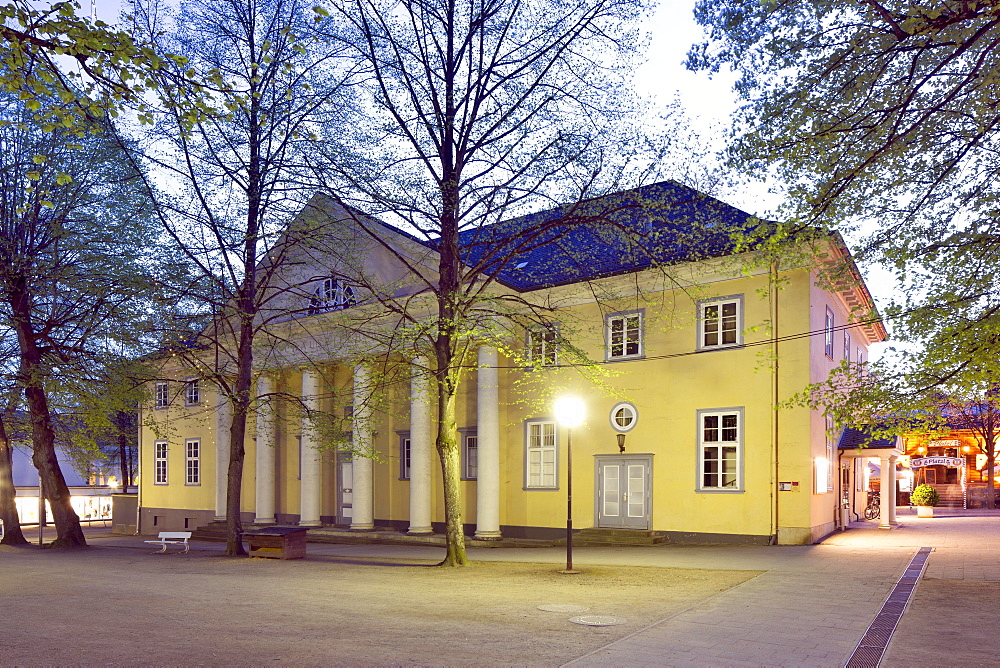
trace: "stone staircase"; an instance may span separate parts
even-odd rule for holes
[[[947,508],[965,508],[965,497],[961,484],[937,484],[933,485],[939,496],[939,502],[938,507]]]
[[[573,533],[573,546],[650,546],[666,543],[666,536],[663,532],[632,529],[612,529],[596,528],[586,528]],[[565,538],[555,541],[555,545],[565,545]]]
[[[378,528],[366,531],[357,531],[329,526],[308,528],[307,543],[359,544],[426,545],[446,546],[446,537],[442,534],[410,535],[388,528]],[[503,547],[550,547],[556,544],[553,540],[516,538],[505,537],[498,541],[479,540],[467,535],[466,545],[472,547],[498,548]],[[192,540],[200,540],[222,542],[226,542],[226,526],[224,522],[213,522],[207,525],[197,527],[192,533]],[[246,523],[243,530],[248,531],[261,527]]]

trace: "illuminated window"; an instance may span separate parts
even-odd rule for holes
[[[557,365],[558,343],[558,328],[554,325],[545,325],[530,329],[527,334],[528,338],[527,346],[529,363],[534,366],[553,366]]]
[[[200,485],[200,440],[196,439],[188,439],[185,443],[185,476],[186,474],[185,484],[190,485]]]
[[[742,297],[735,297],[720,300],[700,302],[698,306],[699,310],[699,349],[716,349],[742,345]]]
[[[155,383],[154,402],[154,407],[157,409],[163,409],[169,407],[169,391],[167,382],[163,381],[158,381]]]
[[[835,459],[834,455],[836,434],[834,421],[831,416],[826,416],[825,421],[826,449],[825,456],[816,458],[815,464],[816,482],[815,487],[817,495],[832,492],[834,488],[834,471]]]
[[[641,357],[643,353],[642,346],[642,312],[637,312],[623,314],[609,315],[606,320],[607,359],[611,360],[635,358]]]
[[[529,489],[557,489],[556,473],[557,453],[556,430],[555,421],[528,421],[526,425],[526,464],[525,487]]]
[[[828,306],[825,311],[824,334],[824,348],[826,356],[833,359],[834,355],[834,315],[831,309]]]
[[[321,282],[310,297],[308,315],[314,315],[328,311],[344,309],[357,305],[353,288],[344,281],[334,278],[325,278]]]
[[[168,445],[166,441],[156,441],[154,444],[154,484],[159,484],[164,485],[168,483],[167,472],[167,459]]]
[[[699,465],[700,469],[699,486],[700,491],[742,491],[741,468],[742,446],[742,409],[732,409],[721,411],[699,411]]]
[[[187,379],[185,386],[185,406],[196,406],[200,404],[200,385],[198,379]]]

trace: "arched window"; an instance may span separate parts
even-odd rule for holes
[[[313,315],[328,311],[344,309],[355,305],[356,301],[353,289],[342,280],[334,278],[326,278],[321,281],[310,297],[308,314]]]

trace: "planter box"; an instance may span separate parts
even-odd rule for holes
[[[917,516],[924,518],[932,518],[934,509],[932,506],[916,506],[917,510]]]
[[[306,557],[306,541],[307,529],[294,527],[274,527],[244,532],[244,537],[249,543],[249,556],[282,559],[297,559]]]

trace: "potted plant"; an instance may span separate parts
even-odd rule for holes
[[[936,490],[931,486],[927,484],[921,484],[912,491],[910,497],[911,504],[917,506],[918,517],[933,517],[933,507],[937,505],[939,501],[939,496]]]

